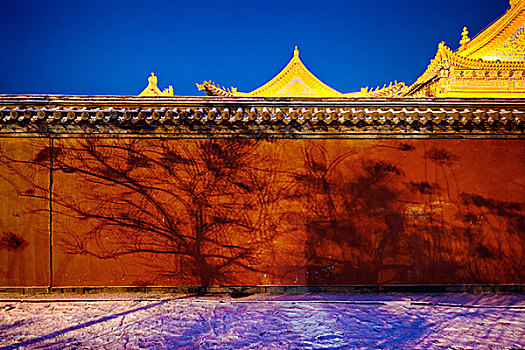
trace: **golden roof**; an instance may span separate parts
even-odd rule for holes
[[[458,54],[463,57],[472,59],[509,61],[525,61],[524,38],[523,33],[525,29],[525,1],[520,1],[511,1],[511,6],[508,11],[491,25],[467,43],[458,49]]]
[[[202,84],[197,84],[198,89],[205,92],[211,96],[238,97],[369,97],[392,96],[400,93],[405,86],[404,83],[397,83],[386,85],[382,88],[372,89],[364,88],[359,92],[344,94],[335,90],[324,83],[308,70],[299,57],[299,51],[296,46],[294,50],[294,55],[287,65],[272,79],[262,86],[248,93],[240,92],[234,86],[229,89],[222,88],[209,81]]]
[[[455,52],[446,46],[444,42],[440,43],[435,57],[430,63],[426,70],[406,92],[405,96],[467,97],[525,97],[525,32],[525,0],[515,0],[510,2],[511,6],[506,13],[478,35],[471,40],[468,36],[468,29],[464,28],[461,37],[460,46]]]

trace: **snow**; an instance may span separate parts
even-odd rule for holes
[[[182,349],[419,349],[512,349],[525,347],[525,296],[521,294],[494,294],[347,294],[255,295],[242,298],[233,298],[229,296],[187,296],[136,294],[128,295],[88,295],[0,296],[0,349],[138,349],[142,348],[155,349],[173,348]]]

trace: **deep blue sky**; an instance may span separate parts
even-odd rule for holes
[[[444,41],[453,49],[457,48],[463,26],[467,26],[472,37],[505,12],[509,5],[507,0],[441,0],[437,1],[415,0],[352,0],[296,1],[274,0],[259,1],[201,0],[197,1],[73,0],[2,0],[2,34],[0,40],[0,93],[90,94],[97,95],[137,95],[147,84],[147,78],[152,71],[158,75],[160,89],[172,84],[176,95],[204,95],[196,89],[195,83],[210,79],[227,87],[233,85],[246,92],[261,86],[281,70],[292,56],[294,45],[299,45],[301,59],[314,74],[327,84],[342,92],[358,91],[362,86],[378,86],[396,79],[411,84],[424,70],[435,53],[439,42]]]

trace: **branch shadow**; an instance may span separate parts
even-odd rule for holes
[[[137,312],[151,309],[157,307],[175,299],[169,299],[167,300],[162,300],[153,304],[148,305],[130,310],[103,317],[87,322],[81,323],[81,324],[65,328],[39,337],[29,340],[24,341],[14,344],[2,347],[0,347],[0,350],[8,350],[21,348],[25,347],[44,341],[61,336],[70,332],[92,326],[93,325],[115,319],[119,317],[128,315]],[[22,322],[18,321],[11,325],[3,326],[3,329],[13,328],[23,324]],[[178,300],[187,298],[191,296],[184,296],[186,297],[176,298]]]

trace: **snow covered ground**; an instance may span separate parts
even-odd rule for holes
[[[516,349],[525,348],[525,294],[343,294],[255,295],[242,298],[233,298],[229,296],[190,296],[133,294],[129,295],[64,295],[26,296],[0,295],[0,349],[214,349]]]

